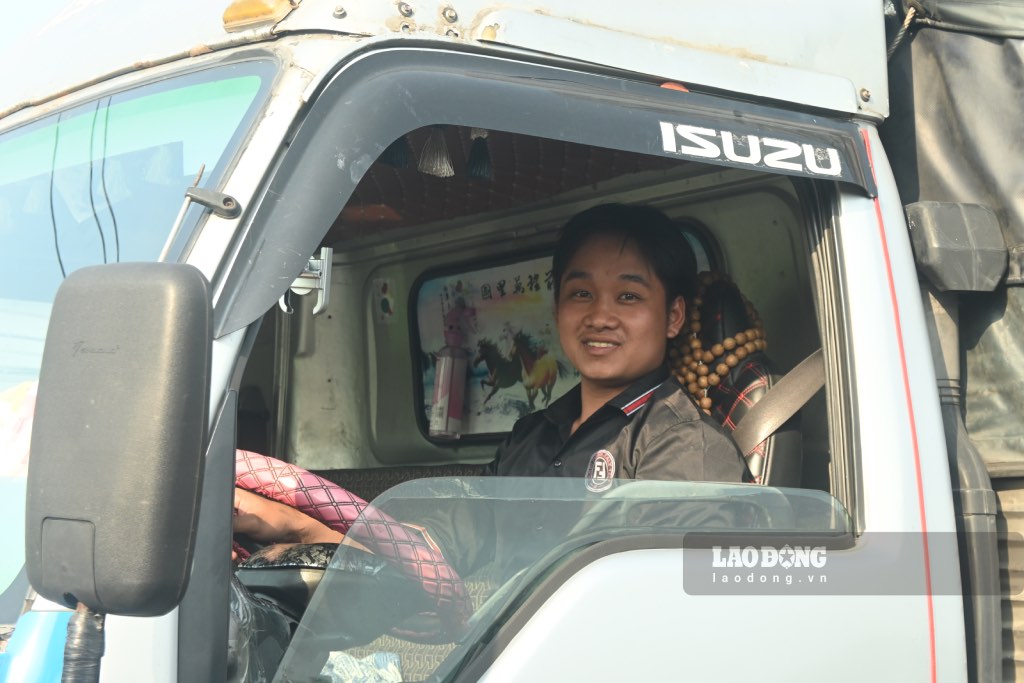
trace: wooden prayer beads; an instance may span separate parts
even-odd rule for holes
[[[705,413],[711,414],[712,400],[707,394],[710,387],[717,386],[728,373],[750,354],[766,349],[766,341],[762,321],[750,301],[737,290],[744,304],[751,327],[716,343],[709,349],[704,349],[698,334],[701,329],[701,309],[707,289],[714,283],[726,283],[735,288],[727,274],[716,272],[702,272],[698,277],[698,291],[692,302],[687,321],[669,350],[669,362],[672,372],[694,397]]]

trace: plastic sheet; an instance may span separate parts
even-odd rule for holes
[[[377,652],[362,658],[357,658],[344,652],[332,652],[329,656],[328,661],[321,672],[321,676],[327,676],[332,683],[401,683],[403,679],[400,666],[400,657],[395,653]]]
[[[228,674],[226,680],[230,683],[238,683],[252,681],[268,681],[272,679],[290,639],[290,622],[275,606],[256,597],[241,584],[236,577],[232,577],[231,583],[228,652]]]
[[[968,433],[994,477],[1024,474],[1024,422],[1020,418],[1020,407],[1024,401],[1024,349],[1019,342],[1024,334],[1024,256],[1024,117],[1020,116],[1024,93],[1024,39],[987,37],[949,30],[921,28],[895,52],[890,67],[890,99],[892,116],[880,130],[903,202],[935,201],[977,203],[991,208],[997,216],[1010,257],[1006,282],[990,294],[961,294],[962,383]],[[1013,24],[1013,16],[1021,16],[1023,3],[985,3],[932,0],[925,4],[949,20]]]
[[[920,6],[924,8],[926,18],[941,27],[955,27],[965,30],[973,30],[989,34],[1024,35],[1024,2],[1009,0],[990,2],[975,0],[919,0]],[[905,0],[904,5],[910,4]]]
[[[971,441],[980,452],[992,476],[1016,476],[1024,473],[1024,426],[1020,417],[1024,399],[1024,347],[1021,343],[1021,333],[1024,329],[1024,288],[1010,286],[993,293],[964,296],[961,306],[961,334],[966,365],[964,387],[966,402],[965,422]]]

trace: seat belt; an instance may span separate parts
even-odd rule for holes
[[[813,395],[824,386],[824,367],[822,350],[819,348],[780,379],[746,414],[732,433],[732,437],[744,455],[749,454],[759,444],[774,433],[808,402]]]

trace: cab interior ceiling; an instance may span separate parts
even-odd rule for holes
[[[486,138],[478,138],[479,130],[458,126],[430,126],[412,131],[394,143],[369,169],[324,239],[325,245],[371,239],[393,229],[427,225],[465,217],[492,214],[538,203],[576,189],[593,186],[604,181],[647,171],[665,171],[688,164],[672,159],[498,131],[486,131]],[[453,175],[442,178],[419,169],[425,163],[436,161],[441,149],[446,150]]]

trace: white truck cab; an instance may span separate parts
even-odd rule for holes
[[[10,49],[25,68],[8,69],[0,93],[0,502],[0,680],[302,681],[411,680],[828,680],[979,681],[1019,678],[1019,525],[1024,457],[1020,370],[1022,202],[1020,90],[1003,66],[1020,58],[1024,4],[989,10],[955,0],[758,3],[615,3],[439,1],[191,0],[164,7],[112,0],[68,7]],[[620,481],[595,493],[576,480],[479,477],[516,419],[555,400],[576,383],[551,328],[550,256],[560,225],[581,209],[608,202],[648,204],[666,213],[690,241],[705,276],[700,312],[714,283],[734,283],[744,323],[723,333],[737,348],[723,378],[747,355],[764,360],[763,387],[742,419],[713,404],[756,470],[752,483]],[[343,494],[361,513],[344,524],[352,543],[289,554],[262,548],[237,566],[231,562],[233,490],[252,461],[318,476],[307,507],[336,509]],[[468,309],[463,410],[437,430],[445,324]],[[708,374],[686,344],[701,335],[692,325],[667,362],[696,398],[717,395],[697,379]],[[440,516],[494,520],[488,536],[436,533],[426,521]]]

